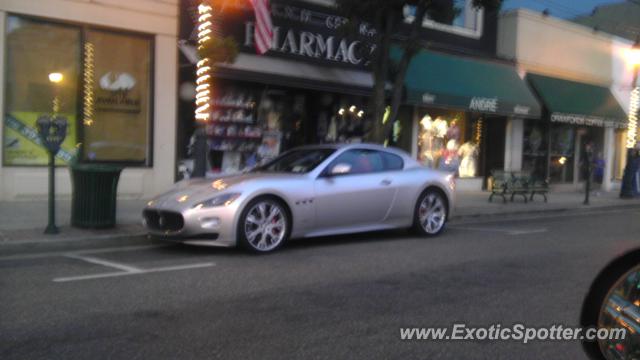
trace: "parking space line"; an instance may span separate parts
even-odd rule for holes
[[[138,271],[133,271],[115,272],[85,275],[66,277],[54,278],[52,282],[67,282],[87,280],[105,278],[118,277],[144,274],[162,272],[185,270],[209,267],[215,266],[215,263],[209,262],[207,263],[200,263],[184,265],[173,266],[144,269],[138,269]]]
[[[145,245],[133,246],[111,247],[103,248],[87,249],[64,251],[58,251],[46,252],[31,254],[23,254],[4,256],[0,257],[0,261],[25,260],[66,256],[72,254],[94,254],[105,253],[122,252],[144,250],[148,249],[165,247],[172,246],[169,244],[162,244],[160,245]]]
[[[77,254],[68,254],[64,257],[80,260],[94,264],[113,268],[127,272],[136,273],[142,271],[142,269],[124,264],[106,260],[94,257],[81,255]]]
[[[548,229],[544,228],[539,228],[541,229],[522,230],[517,230],[509,232],[507,233],[510,235],[524,235],[533,234],[544,233],[548,232]]]
[[[513,235],[515,236],[520,235],[535,234],[548,232],[547,228],[522,229],[513,229],[491,228],[478,227],[458,226],[450,226],[450,228],[454,229],[474,231],[487,232],[493,232],[504,233],[508,235]]]

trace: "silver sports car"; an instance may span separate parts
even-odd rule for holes
[[[444,228],[453,205],[455,184],[453,175],[425,168],[401,150],[368,144],[308,146],[297,148],[284,153],[272,161],[248,172],[211,179],[197,179],[180,182],[174,188],[150,201],[143,211],[144,223],[150,234],[191,244],[230,246],[238,245],[253,252],[269,252],[279,248],[288,238],[301,238],[399,228],[412,227],[421,235],[430,236],[439,234]]]

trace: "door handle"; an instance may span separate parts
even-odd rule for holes
[[[381,185],[386,186],[387,186],[391,185],[392,181],[389,179],[385,179],[381,181]]]

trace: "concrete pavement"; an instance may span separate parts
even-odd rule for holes
[[[0,256],[0,302],[2,345],[0,349],[1,359],[130,359],[465,359],[585,359],[578,341],[536,341],[525,345],[514,341],[400,341],[400,327],[450,326],[456,322],[477,326],[524,324],[528,326],[577,325],[582,299],[597,272],[616,255],[638,246],[639,210],[605,209],[590,212],[564,213],[554,217],[453,224],[437,238],[418,238],[399,231],[294,241],[270,256],[255,256],[234,250],[147,243],[106,248],[68,249]]]

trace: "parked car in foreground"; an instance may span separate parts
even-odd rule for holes
[[[191,244],[222,246],[240,246],[253,252],[269,252],[275,250],[290,238],[301,238],[409,227],[413,227],[421,235],[434,236],[442,232],[453,208],[455,183],[453,175],[425,168],[401,150],[366,144],[304,146],[284,153],[270,162],[245,173],[210,179],[196,179],[179,182],[174,188],[150,201],[143,211],[144,223],[150,234]]]

